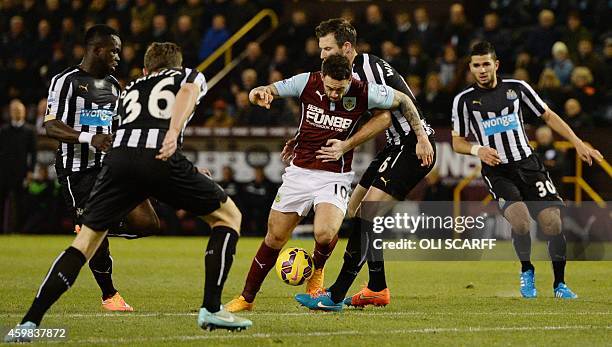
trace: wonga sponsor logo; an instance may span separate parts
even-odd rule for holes
[[[114,113],[112,110],[104,109],[83,109],[80,113],[80,124],[90,126],[111,126]]]
[[[513,130],[518,128],[517,113],[513,113],[503,116],[489,119],[482,122],[484,130],[486,136],[490,136],[499,133],[508,131]]]

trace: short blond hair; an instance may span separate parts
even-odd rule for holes
[[[181,49],[177,44],[170,42],[155,42],[150,44],[146,51],[144,59],[144,66],[146,70],[150,72],[165,68],[181,67],[183,58],[182,57]]]

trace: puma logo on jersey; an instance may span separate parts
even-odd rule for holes
[[[481,100],[472,100],[472,104],[475,104],[483,106],[482,105]]]
[[[316,93],[320,98],[321,102],[324,96],[324,94],[321,94],[317,89]]]
[[[79,85],[79,89],[82,90],[87,93],[88,91],[88,84],[84,84],[86,85]]]
[[[380,177],[381,181],[383,181],[383,182],[386,188],[388,182],[390,182],[390,179],[385,179],[384,177]]]

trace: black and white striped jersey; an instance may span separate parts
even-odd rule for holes
[[[532,88],[525,81],[510,79],[503,79],[497,83],[496,88],[484,89],[475,85],[458,94],[454,99],[452,109],[453,135],[466,137],[472,132],[481,146],[488,146],[497,150],[503,164],[518,161],[530,156],[533,152],[524,128],[522,106],[527,108],[539,117],[546,111],[547,106]]]
[[[412,92],[402,76],[389,64],[384,60],[371,54],[363,53],[356,56],[353,62],[353,78],[379,84],[386,85],[407,95],[411,98],[412,102],[416,105],[416,100]],[[392,125],[386,130],[387,144],[399,145],[402,139],[410,136],[415,143],[416,139],[407,120],[399,110],[392,111]],[[433,129],[429,126],[423,118],[420,108],[419,113],[421,117],[423,125],[428,135],[434,134]]]
[[[177,94],[181,87],[186,83],[195,83],[201,89],[196,103],[207,93],[206,81],[202,73],[195,69],[183,68],[173,68],[160,70],[130,82],[121,94],[118,107],[118,115],[120,119],[120,125],[115,135],[112,147],[121,147],[160,148],[166,132],[169,128],[172,108]],[[185,124],[186,125],[193,116],[193,112]],[[179,142],[182,143],[182,131]]]
[[[112,121],[116,114],[117,105],[120,89],[119,83],[114,77],[109,75],[102,79],[97,79],[75,65],[67,69],[52,78],[47,101],[47,109],[44,122],[54,119],[58,119],[77,131],[98,134],[102,133],[107,134],[111,132]],[[56,166],[58,171],[73,172],[81,171],[88,168],[101,166],[104,154],[86,143],[60,143],[58,150]]]

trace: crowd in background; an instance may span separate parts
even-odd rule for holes
[[[603,0],[534,1],[514,0],[492,0],[482,8],[482,2],[465,1],[451,4],[443,15],[432,18],[425,7],[411,6],[399,11],[390,11],[386,3],[371,3],[358,13],[348,6],[340,13],[306,11],[281,0],[45,0],[0,0],[0,103],[0,141],[25,122],[41,132],[50,78],[69,66],[78,64],[84,53],[83,36],[86,29],[96,23],[106,23],[120,33],[123,45],[116,77],[123,83],[141,75],[144,51],[151,41],[173,41],[182,46],[185,66],[197,66],[262,8],[273,8],[282,21],[272,36],[260,44],[254,41],[244,44],[245,58],[220,87],[216,88],[201,106],[203,116],[193,120],[191,124],[213,127],[248,126],[297,126],[299,111],[294,100],[276,100],[271,110],[254,107],[248,102],[248,91],[255,86],[274,82],[304,71],[317,71],[320,67],[320,54],[314,29],[320,20],[338,15],[352,22],[358,33],[357,51],[374,54],[386,60],[406,79],[429,123],[439,127],[450,127],[450,109],[453,96],[473,82],[467,64],[470,45],[479,40],[489,40],[496,48],[500,62],[500,76],[525,80],[534,87],[550,107],[559,113],[574,129],[607,126],[612,122],[612,104],[609,99],[612,82],[612,33],[607,18],[612,4]],[[43,164],[34,176],[33,163],[29,163],[21,199],[47,212],[41,221],[52,222],[57,213],[52,201],[59,201],[57,188]],[[537,133],[541,154],[546,158],[551,174],[561,177],[566,167],[564,156],[553,148],[549,129],[543,128]],[[275,191],[264,176],[252,182],[239,183],[239,194],[263,194],[270,200],[269,191]],[[477,14],[466,10],[472,3],[480,3]],[[4,161],[8,152],[4,143],[0,153]],[[255,216],[259,223],[265,223],[265,217]]]

